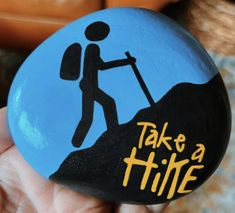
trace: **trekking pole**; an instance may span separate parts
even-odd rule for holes
[[[144,81],[135,63],[131,63],[131,66],[138,81],[150,105],[153,106],[155,102],[154,101]],[[128,51],[126,52],[125,53],[128,59],[130,59],[131,62],[131,56],[129,52]]]

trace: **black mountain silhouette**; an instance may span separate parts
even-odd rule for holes
[[[195,181],[189,182],[187,188],[194,189],[204,182],[212,173],[216,168],[221,160],[225,152],[229,138],[231,122],[229,103],[221,77],[218,73],[215,77],[205,84],[198,85],[187,83],[182,83],[175,86],[158,102],[151,107],[140,110],[131,121],[116,128],[103,133],[93,146],[87,149],[73,152],[66,158],[58,170],[50,178],[50,179],[68,186],[80,192],[93,195],[105,200],[132,203],[144,203],[148,204],[159,203],[166,201],[167,193],[167,188],[161,197],[157,197],[156,193],[150,192],[152,181],[149,181],[145,190],[141,191],[139,187],[144,172],[144,168],[133,169],[133,171],[127,187],[123,187],[122,183],[126,167],[123,159],[130,156],[132,148],[138,144],[141,131],[141,127],[136,125],[139,121],[146,121],[154,123],[161,128],[165,122],[169,123],[167,131],[168,135],[175,137],[181,132],[186,135],[186,148],[178,158],[179,161],[190,157],[195,149],[197,143],[203,143],[207,149],[203,160],[204,164],[204,169],[193,173],[199,178]],[[148,147],[144,147],[136,154],[139,159],[147,160],[149,153],[153,150]],[[157,153],[156,158],[169,158],[171,153],[163,146],[156,150]],[[157,170],[165,174],[166,168],[163,166]],[[155,173],[152,172],[149,180],[153,180]],[[189,168],[190,164],[183,169],[183,173]],[[181,196],[176,193],[173,199]],[[180,175],[179,179],[184,178]]]

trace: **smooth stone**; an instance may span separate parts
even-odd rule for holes
[[[12,85],[8,101],[8,115],[9,127],[16,146],[27,161],[38,173],[45,177],[79,192],[95,196],[108,201],[143,204],[157,204],[176,199],[192,192],[208,179],[218,166],[226,150],[229,139],[231,126],[231,116],[230,107],[225,87],[216,67],[204,49],[189,33],[165,16],[147,10],[130,8],[117,8],[104,10],[86,16],[64,27],[41,44],[29,57],[21,67]]]

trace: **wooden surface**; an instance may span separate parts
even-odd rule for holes
[[[177,2],[177,0],[142,0],[106,0],[106,6],[109,7],[138,7],[145,8],[153,10],[159,10],[163,8],[166,4],[174,2]]]
[[[17,17],[10,15],[7,17],[0,17],[0,25],[1,29],[0,38],[0,43],[1,47],[12,48],[19,48],[25,50],[29,49],[29,50],[33,49],[50,35],[61,27],[63,27],[66,23],[65,21],[53,20],[36,20],[32,23],[32,19],[29,18]]]
[[[0,12],[6,12],[11,14],[15,14],[35,17],[39,19],[47,17],[52,18],[52,17],[65,20],[70,20],[97,10],[101,9],[103,5],[103,0],[62,0],[64,1],[58,0],[1,0],[0,5]]]
[[[95,11],[109,7],[118,7],[122,6],[131,7],[140,7],[155,10],[159,10],[168,3],[175,2],[178,0],[102,0],[32,0],[1,0],[0,3],[0,47],[15,48],[26,50],[32,50],[50,35],[68,23],[80,17]]]
[[[66,24],[80,17],[103,8],[103,0],[66,0],[62,1],[56,0],[39,0],[1,0],[0,5],[0,27],[1,31],[0,36],[0,46],[10,48],[17,48],[27,50],[31,50],[33,49],[50,35]]]

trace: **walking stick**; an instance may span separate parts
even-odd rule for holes
[[[135,63],[131,63],[132,68],[137,79],[141,87],[141,88],[143,91],[151,107],[152,106],[153,106],[155,102],[154,101],[144,81]],[[129,52],[128,51],[125,53],[128,59],[131,59],[131,56]]]

